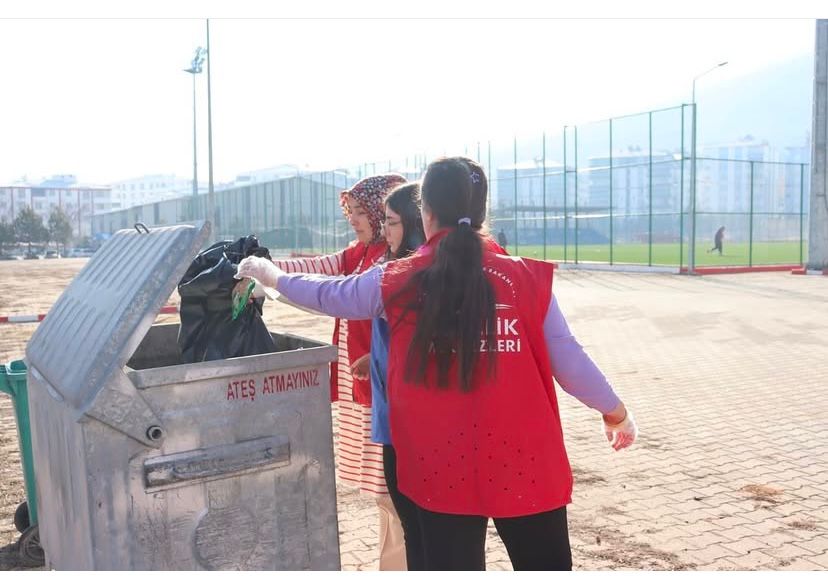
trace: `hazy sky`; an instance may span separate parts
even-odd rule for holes
[[[696,87],[700,105],[709,87],[814,50],[814,20],[281,20],[211,19],[214,174],[218,183],[245,171],[285,163],[308,163],[317,167],[383,160],[417,152],[438,152],[480,139],[493,139],[662,106],[689,102],[692,77],[724,59],[730,64],[702,79]],[[153,173],[192,174],[192,81],[185,69],[197,45],[206,45],[204,21],[183,19],[75,20],[0,20],[0,182],[65,173],[77,174],[81,181],[101,183]],[[206,70],[198,79],[200,180],[207,181]]]

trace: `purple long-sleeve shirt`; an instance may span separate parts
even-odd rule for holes
[[[286,274],[279,277],[277,289],[291,301],[302,306],[344,319],[369,319],[385,316],[381,290],[381,279],[385,265],[378,265],[360,274],[336,277],[304,274]],[[554,377],[565,391],[586,405],[606,415],[618,406],[620,400],[604,376],[571,333],[553,294],[543,325],[545,339]]]

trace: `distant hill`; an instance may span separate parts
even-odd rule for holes
[[[786,147],[801,147],[808,144],[811,128],[814,55],[806,55],[771,65],[750,74],[717,83],[706,83],[703,91],[697,91],[698,111],[698,143],[700,152],[708,145],[731,144],[751,135],[758,142],[767,141],[778,157]],[[646,152],[648,141],[647,115],[615,121],[613,150]],[[681,123],[678,111],[653,115],[653,150],[676,152],[681,149]],[[607,124],[584,124],[578,127],[579,166],[584,167],[592,156],[607,156],[608,148]],[[515,160],[512,142],[502,140],[492,144],[492,170],[501,169],[500,179],[508,179]],[[518,139],[518,161],[525,162],[534,158],[539,162],[541,151],[537,135],[526,141]],[[547,134],[547,162],[563,162],[562,135],[553,131]],[[640,111],[680,106],[682,100],[689,100],[689,95],[682,95],[667,103],[642,104]],[[691,112],[687,107],[684,127],[686,154],[690,156]],[[567,165],[572,165],[574,148],[573,132],[571,126],[568,134]],[[809,149],[803,149],[806,163]],[[482,155],[486,163],[485,147]]]

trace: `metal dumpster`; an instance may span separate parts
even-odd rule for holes
[[[201,224],[157,228],[145,233],[127,230],[117,232],[79,273],[54,306],[27,346],[28,379],[41,539],[48,566],[58,569],[100,570],[301,569],[339,569],[339,553],[327,363],[336,359],[336,347],[288,335],[274,334],[280,351],[261,355],[182,365],[176,341],[178,325],[151,325],[207,236],[208,228]]]

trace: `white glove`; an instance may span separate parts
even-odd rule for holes
[[[254,256],[251,256],[244,259],[239,263],[237,273],[234,277],[237,279],[250,278],[254,279],[264,286],[276,289],[279,277],[285,273],[268,259]]]
[[[604,420],[604,431],[607,438],[613,448],[618,451],[631,445],[635,440],[637,436],[637,427],[631,411],[627,409],[625,418],[620,422],[616,424],[609,424]]]

